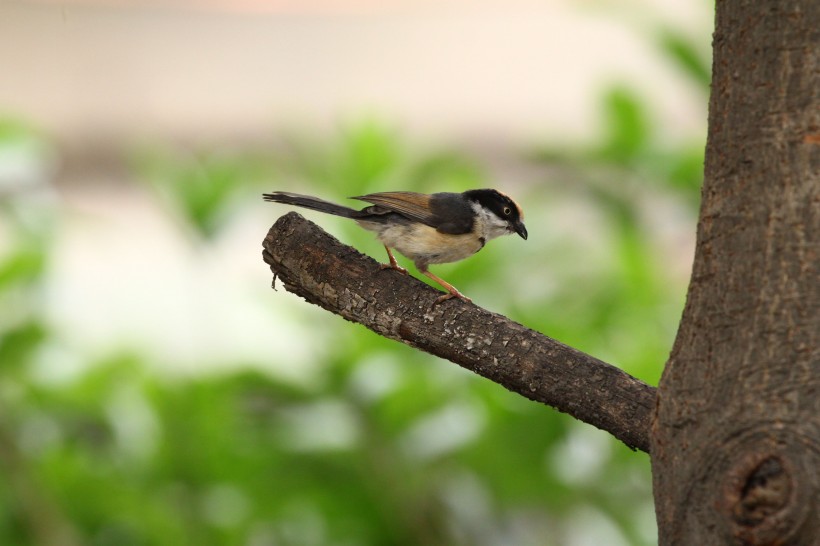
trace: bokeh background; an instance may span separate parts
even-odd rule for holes
[[[325,0],[1,1],[0,12],[0,545],[102,545],[650,545],[656,542],[648,456],[630,451],[606,434],[443,361],[380,337],[271,287],[271,275],[261,258],[261,240],[285,207],[261,202],[260,193],[276,189],[311,193],[344,203],[345,196],[395,189],[429,192],[494,186],[516,197],[525,209],[530,239],[504,238],[464,262],[434,269],[480,304],[657,384],[683,305],[692,255],[704,147],[712,3],[683,0]],[[336,218],[306,213],[338,238],[381,260],[384,251],[372,236]]]

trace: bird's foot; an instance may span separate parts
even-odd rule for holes
[[[394,262],[392,263],[384,264],[380,264],[380,270],[389,269],[395,270],[401,273],[407,275],[409,271],[405,268],[398,265],[398,264]]]
[[[435,300],[433,304],[434,306],[452,298],[457,298],[468,303],[473,302],[470,298],[464,295],[454,288],[447,293],[440,296]]]

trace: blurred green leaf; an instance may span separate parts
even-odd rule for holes
[[[173,150],[153,147],[136,152],[133,159],[136,170],[155,187],[162,197],[166,199],[199,234],[207,238],[213,237],[231,216],[239,201],[253,193],[261,179],[268,185],[275,175],[269,160],[255,155],[205,152],[184,154]]]
[[[195,228],[204,236],[212,236],[220,226],[223,214],[230,195],[239,184],[238,171],[235,165],[215,159],[195,157],[183,162],[173,159],[155,161],[150,167],[153,172],[155,183],[162,192],[170,197]]]
[[[647,457],[630,452],[605,434],[451,365],[341,321],[320,337],[329,347],[309,385],[295,386],[251,370],[173,379],[148,371],[176,364],[151,362],[141,349],[88,363],[86,373],[56,385],[37,376],[41,345],[59,336],[35,320],[5,334],[0,343],[0,363],[14,362],[15,378],[2,389],[11,433],[42,496],[53,501],[86,544],[202,544],[524,544],[537,535],[558,544],[572,542],[574,515],[590,509],[609,519],[632,544],[643,545],[644,525],[636,508],[652,502]],[[651,112],[638,93],[623,85],[604,94],[601,141],[545,151],[534,162],[551,170],[512,190],[528,211],[531,241],[505,240],[458,264],[440,266],[437,272],[492,308],[560,340],[609,360],[652,382],[667,356],[682,303],[683,287],[672,286],[645,217],[653,198],[690,199],[699,183],[703,151],[699,144],[662,148],[656,143]],[[255,185],[337,197],[382,190],[455,191],[489,185],[480,160],[460,151],[435,149],[414,154],[391,125],[368,120],[343,126],[337,135],[325,138],[286,135],[283,145],[261,153],[216,151],[182,152],[172,147],[143,150],[134,165],[185,223],[206,238],[217,235],[244,204],[258,201]],[[0,267],[0,288],[40,274],[51,247],[11,253]],[[26,519],[11,494],[0,497],[0,543],[33,545],[23,530]],[[372,236],[351,223],[348,243],[381,251]],[[291,183],[295,188],[272,187],[271,183]],[[247,363],[225,362],[227,370]]]
[[[680,150],[678,154],[668,158],[667,164],[669,168],[668,175],[668,179],[671,186],[683,189],[688,198],[696,203],[699,198],[700,190],[703,182],[704,166],[704,146],[699,146],[687,149]]]
[[[407,182],[406,187],[417,188],[417,191],[433,193],[443,188],[456,192],[486,186],[485,176],[480,167],[472,160],[459,154],[451,152],[440,152],[421,159],[409,168],[409,172],[406,177]]]
[[[633,91],[625,87],[616,87],[607,92],[603,99],[604,115],[604,139],[599,153],[601,157],[616,164],[629,164],[647,149],[651,132],[651,126],[646,112],[642,103]]]
[[[340,129],[337,137],[330,142],[318,140],[312,135],[290,132],[285,140],[287,147],[276,155],[278,162],[296,187],[290,187],[295,191],[302,191],[305,184],[315,188],[330,190],[338,196],[350,196],[370,193],[377,187],[388,182],[388,177],[394,177],[402,162],[400,143],[395,130],[376,120],[366,120],[356,123],[350,123]]]
[[[693,41],[675,29],[668,27],[661,29],[659,35],[659,44],[662,51],[671,59],[694,81],[707,93],[711,80],[711,70],[708,59],[701,54]]]
[[[19,140],[39,139],[40,135],[32,125],[22,120],[15,117],[0,115],[0,146],[21,141]]]
[[[344,129],[342,133],[342,143],[338,159],[338,175],[340,179],[340,183],[356,192],[367,192],[369,188],[396,168],[400,158],[398,145],[395,133],[376,121],[365,121],[367,122],[352,125]]]
[[[49,332],[44,325],[37,320],[33,320],[16,326],[4,332],[0,331],[0,372],[7,373],[11,371],[18,372],[24,366],[41,344],[48,337]]]
[[[46,257],[42,248],[38,248],[35,243],[17,249],[8,256],[0,260],[0,292],[6,290],[9,286],[20,283],[30,282],[38,278],[42,274],[45,264]]]

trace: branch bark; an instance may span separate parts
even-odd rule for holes
[[[440,293],[415,278],[390,270],[380,270],[376,261],[343,244],[294,211],[280,218],[273,226],[264,241],[263,257],[287,290],[331,312],[363,325],[379,334],[451,361],[532,400],[549,405],[612,434],[631,448],[648,452],[650,420],[657,390],[615,367],[525,327],[505,317],[456,299],[432,306]]]

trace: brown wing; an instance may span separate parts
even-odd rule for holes
[[[351,198],[368,202],[398,213],[426,224],[430,225],[433,220],[433,214],[430,208],[430,195],[412,192],[381,192]]]

